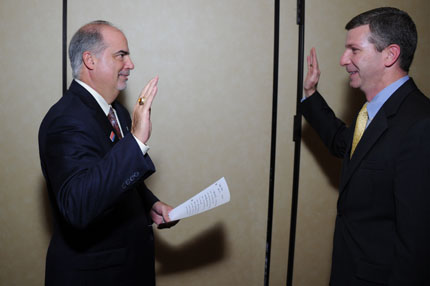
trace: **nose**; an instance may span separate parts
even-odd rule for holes
[[[127,58],[127,59],[125,67],[126,68],[130,70],[134,69],[134,64],[131,59],[129,55]]]
[[[350,62],[350,60],[348,50],[345,50],[343,54],[340,59],[340,64],[341,66],[345,66],[349,64]]]

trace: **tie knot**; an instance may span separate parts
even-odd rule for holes
[[[110,107],[109,111],[108,116],[114,116],[114,111],[112,107]]]

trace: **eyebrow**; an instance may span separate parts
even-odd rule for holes
[[[345,48],[356,48],[356,49],[360,48],[360,47],[353,43],[351,44],[347,44],[346,43]]]
[[[113,54],[117,55],[120,54],[128,55],[131,53],[129,51],[121,50],[119,51]]]

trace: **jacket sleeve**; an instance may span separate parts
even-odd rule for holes
[[[343,158],[347,150],[348,144],[349,130],[342,121],[337,118],[332,110],[317,90],[313,95],[309,97],[301,103],[300,107],[303,115],[314,130],[315,130],[331,153],[336,157]]]
[[[143,181],[142,179],[139,183],[138,188],[137,188],[142,199],[144,206],[146,210],[150,211],[153,205],[159,200],[146,185]]]
[[[416,123],[410,128],[404,142],[400,142],[402,147],[400,152],[396,158],[394,180],[394,191],[396,222],[396,230],[397,234],[396,239],[395,259],[393,265],[392,273],[389,285],[430,285],[430,276],[429,272],[430,266],[430,161],[430,119],[427,118]]]
[[[91,126],[91,122],[71,116],[60,116],[52,120],[45,126],[40,139],[42,167],[47,178],[49,187],[54,195],[59,211],[66,221],[75,227],[81,229],[85,228],[114,206],[124,192],[135,187],[137,183],[146,178],[156,171],[149,155],[143,155],[137,143],[130,132],[112,147],[103,146],[98,135],[93,132],[95,126]]]

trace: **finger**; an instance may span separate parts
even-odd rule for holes
[[[168,223],[170,220],[169,221],[168,216],[162,216],[162,223]]]
[[[144,93],[145,96],[148,96],[157,85],[158,83],[158,76],[154,78],[147,84],[147,88]]]
[[[151,84],[150,88],[147,90],[147,94],[145,96],[146,100],[147,99],[149,107],[152,103],[153,99],[155,96],[158,90],[158,76],[154,78],[152,83]]]
[[[154,82],[154,83],[147,92],[148,93],[144,96],[147,98],[154,97],[157,92],[158,88],[158,80]]]
[[[154,78],[150,80],[146,85],[143,90],[142,89],[141,95],[145,95],[148,91],[153,86],[155,81],[156,81],[156,78]]]
[[[315,61],[314,52],[314,48],[312,48],[310,54],[310,67],[314,67]]]
[[[144,96],[145,99],[149,99],[149,98],[154,96],[157,91],[158,77],[157,77],[152,80],[151,81],[148,85],[148,87],[143,96]]]
[[[315,48],[312,48],[312,57],[313,59],[312,64],[316,69],[317,71],[319,67],[317,56],[316,51],[316,49]]]
[[[149,94],[151,94],[152,89],[157,85],[158,81],[158,76],[149,81],[141,92],[137,100],[137,102],[138,104],[142,97],[144,100],[144,102],[142,103],[145,103],[147,98]],[[140,105],[144,105],[145,104],[140,104]]]
[[[148,88],[149,90],[150,83],[149,81],[141,92],[138,98],[139,101],[139,98],[145,98],[145,93],[146,95]]]
[[[151,108],[153,100],[158,90],[158,87],[156,86],[152,88],[150,93],[149,94],[145,96],[145,104],[143,106],[144,108],[149,109]]]

